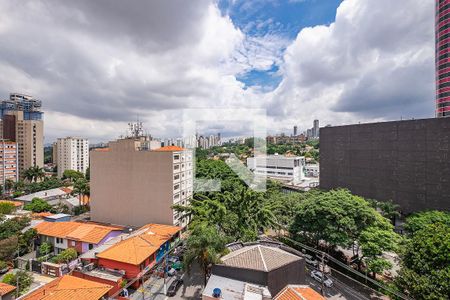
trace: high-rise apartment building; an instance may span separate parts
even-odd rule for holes
[[[319,119],[318,121],[317,119],[313,121],[313,137],[318,138],[319,138]]]
[[[0,122],[0,138],[14,142],[16,142],[18,150],[18,157],[19,175],[25,170],[33,166],[43,167],[44,163],[43,143],[44,143],[42,112],[41,110],[41,101],[35,99],[31,96],[15,93],[11,93],[9,100],[3,100],[0,105],[0,116],[2,120]]]
[[[446,117],[450,116],[450,0],[436,0],[435,31],[435,45],[436,81],[436,117]]]
[[[17,145],[15,142],[0,140],[0,182],[4,188],[5,187],[5,183],[7,179],[17,182],[18,178],[18,160]]]
[[[293,131],[293,136],[297,136],[298,132],[297,133],[298,127],[296,126],[294,126]]]
[[[53,162],[57,164],[57,169],[58,177],[61,178],[65,170],[73,170],[78,171],[85,174],[89,165],[89,144],[88,140],[84,138],[74,137],[68,137],[64,138],[58,138],[53,151],[56,151],[53,156],[56,160]]]
[[[147,141],[143,138],[128,138],[109,143],[109,148],[91,150],[91,220],[123,225],[140,226],[150,223],[155,223],[180,226],[186,226],[188,221],[183,215],[172,209],[174,204],[187,205],[193,193],[193,156],[192,151],[176,146],[166,146],[153,150],[148,147]]]

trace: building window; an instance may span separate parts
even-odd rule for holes
[[[88,247],[89,250],[92,250],[93,248],[93,244],[89,244]]]

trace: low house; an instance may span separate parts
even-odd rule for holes
[[[54,253],[57,254],[68,248],[74,248],[79,254],[83,253],[100,245],[112,238],[121,234],[123,229],[120,227],[102,225],[95,223],[69,222],[43,222],[38,224],[35,228],[37,231],[40,238],[40,242],[48,242],[52,244],[54,248]]]
[[[113,245],[107,249],[97,254],[97,263],[99,267],[111,270],[119,271],[123,271],[126,279],[132,279],[138,277],[144,272],[151,268],[164,257],[164,256],[174,245],[179,240],[182,227],[167,225],[153,224],[149,224],[142,227],[129,237]],[[138,281],[134,286],[138,286]]]
[[[58,214],[54,214],[48,215],[43,217],[45,222],[66,222],[70,221],[71,217],[71,216],[67,214],[60,213]]]
[[[306,280],[305,275],[305,262],[303,258],[283,250],[276,246],[273,246],[257,243],[235,248],[229,248],[230,250],[237,249],[221,258],[221,263],[217,264],[212,267],[212,274],[223,277],[237,280],[262,286],[266,286],[272,295],[276,295],[280,291],[288,284],[305,284]]]
[[[68,275],[64,275],[66,276],[60,277],[33,291],[32,291],[20,299],[25,300],[38,300],[67,299],[92,300],[107,299],[107,296],[112,286],[76,277]]]
[[[327,298],[325,298],[317,292],[308,286],[306,285],[288,285],[276,295],[273,299],[276,300],[324,300]]]
[[[10,300],[14,299],[14,292],[16,289],[16,287],[8,284],[2,283],[0,281],[0,300]]]
[[[64,187],[60,187],[62,188],[57,188],[41,191],[34,193],[26,195],[25,195],[15,198],[15,200],[20,201],[26,204],[26,203],[30,203],[34,198],[38,198],[42,199],[47,202],[51,205],[55,205],[60,204],[62,199],[65,199],[70,197],[72,190],[72,188]]]

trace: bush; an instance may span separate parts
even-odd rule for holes
[[[4,261],[0,260],[0,270],[2,270],[8,267],[8,264]]]
[[[52,206],[42,199],[40,198],[33,198],[32,201],[24,206],[24,209],[27,210],[38,213],[52,210]]]
[[[0,214],[11,214],[15,209],[15,208],[14,204],[7,202],[1,202],[0,205]]]
[[[55,263],[68,263],[73,260],[77,258],[78,255],[75,249],[73,248],[69,248],[67,249],[66,249],[53,258],[52,261]]]
[[[39,254],[40,256],[44,256],[52,252],[53,248],[52,244],[49,243],[49,242],[45,242],[41,244],[39,248]]]

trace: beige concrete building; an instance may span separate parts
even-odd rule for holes
[[[57,173],[60,179],[63,175],[64,171],[69,170],[74,170],[86,174],[87,169],[89,166],[89,144],[88,139],[76,137],[67,137],[65,138],[58,138],[56,142],[53,147],[53,155],[54,161],[57,165]]]
[[[175,204],[187,205],[193,193],[193,162],[192,151],[175,146],[169,146],[151,150],[149,142],[141,138],[128,138],[109,143],[109,148],[98,149],[91,151],[91,220],[121,225],[141,226],[150,223],[156,223],[181,226],[186,226],[188,221],[170,207]]]
[[[41,105],[41,101],[35,99],[31,96],[16,93],[10,94],[10,100],[2,100],[0,110],[2,119],[0,122],[0,138],[11,141],[16,142],[18,149],[18,154],[19,176],[25,170],[33,166],[43,167],[44,163],[44,142],[42,112],[40,111]]]

